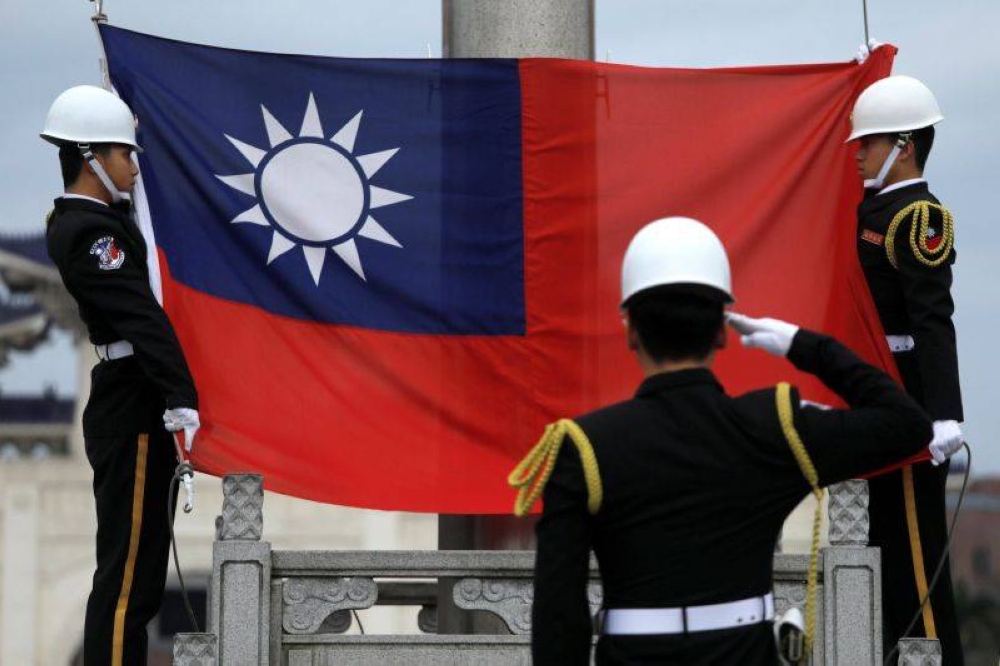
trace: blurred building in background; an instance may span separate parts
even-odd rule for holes
[[[969,666],[994,666],[1000,654],[1000,477],[993,476],[970,479],[958,518],[951,550],[951,560],[958,614],[961,622],[962,640]],[[953,512],[958,502],[965,469],[964,456],[959,455],[953,463],[949,477],[947,499],[949,512]]]

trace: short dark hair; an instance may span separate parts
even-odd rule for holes
[[[915,161],[918,168],[923,171],[933,144],[935,135],[935,128],[931,126],[912,131],[910,139],[914,146],[915,156]]]
[[[59,157],[64,187],[68,188],[76,182],[82,170],[84,161],[79,148],[76,144],[68,143],[60,144],[59,151]],[[91,144],[90,148],[94,154],[107,155],[111,148],[112,144],[108,143],[101,143],[97,144]]]
[[[630,322],[647,354],[656,362],[691,360],[704,360],[712,351],[724,322],[723,316],[724,304],[721,294],[717,296],[706,290],[688,289],[671,286],[663,286],[645,290],[630,298],[626,305]]]

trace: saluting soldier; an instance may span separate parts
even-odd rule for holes
[[[145,665],[147,648],[146,625],[160,608],[167,570],[170,531],[166,518],[169,487],[175,464],[175,448],[167,429],[184,432],[188,451],[199,426],[196,390],[173,328],[150,288],[144,238],[130,216],[127,196],[138,172],[131,155],[137,149],[134,117],[127,105],[107,90],[82,85],[65,91],[51,105],[41,137],[58,146],[65,191],[47,220],[47,248],[79,310],[100,360],[92,371],[92,389],[82,420],[86,453],[93,470],[97,517],[96,553],[97,563],[85,619],[84,662],[87,666]]]
[[[511,483],[521,489],[514,511],[523,515],[541,493],[545,503],[537,531],[532,648],[535,665],[587,665],[594,631],[586,591],[591,548],[597,557],[603,589],[596,657],[597,664],[775,665],[778,658],[773,632],[773,552],[786,517],[809,492],[914,454],[931,440],[931,425],[917,404],[884,373],[865,363],[834,339],[776,320],[727,315],[745,344],[788,359],[800,370],[814,374],[851,406],[846,410],[828,410],[801,404],[797,390],[785,384],[731,398],[710,370],[716,355],[725,345],[724,307],[732,301],[728,260],[721,242],[705,225],[687,218],[669,218],[648,224],[633,239],[625,255],[622,272],[622,312],[628,343],[646,377],[633,399],[549,427],[540,442],[511,475]],[[806,608],[807,624],[814,615],[814,600]]]
[[[885,333],[906,389],[933,419],[932,463],[917,464],[870,480],[871,544],[881,548],[883,568],[883,619],[886,651],[891,650],[919,611],[915,634],[941,640],[944,664],[961,665],[963,658],[953,597],[950,564],[946,564],[926,604],[920,607],[937,564],[948,554],[945,491],[949,457],[961,448],[963,414],[953,316],[952,269],[955,260],[953,215],[931,194],[922,174],[934,141],[934,125],[943,119],[937,100],[925,84],[908,76],[892,76],[870,85],[856,100],[849,141],[860,140],[856,156],[860,176],[865,179],[866,195],[858,210],[858,254]]]

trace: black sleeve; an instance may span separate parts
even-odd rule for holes
[[[589,666],[593,631],[587,596],[591,542],[591,525],[587,507],[587,495],[579,455],[571,441],[565,438],[552,473],[544,491],[544,510],[536,527],[537,549],[534,578],[534,599],[532,611],[532,663],[536,666]]]
[[[80,297],[103,314],[119,336],[133,345],[138,363],[163,394],[167,408],[185,407],[197,409],[197,396],[193,381],[172,325],[151,291],[140,253],[123,233],[106,228],[91,228],[76,235],[69,249],[66,278]],[[109,238],[124,257],[120,260],[102,261],[96,252],[100,243],[107,243]]]
[[[849,404],[849,409],[825,409],[809,406],[797,407],[795,417],[797,429],[817,469],[821,485],[827,485],[862,475],[911,456],[928,444],[932,436],[932,427],[927,415],[888,375],[863,361],[850,350],[833,338],[801,329],[795,336],[788,358],[799,369],[817,376],[829,388]]]
[[[924,406],[933,420],[964,420],[959,378],[955,328],[952,319],[954,304],[951,292],[954,251],[949,249],[949,258],[937,267],[929,266],[920,261],[910,243],[911,222],[901,225],[896,235],[895,245],[899,276],[907,314],[911,323]]]

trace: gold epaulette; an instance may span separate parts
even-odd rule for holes
[[[810,652],[815,634],[816,598],[818,571],[818,554],[821,528],[823,491],[819,486],[818,473],[801,438],[794,425],[794,414],[790,384],[782,382],[776,388],[776,403],[779,419],[783,433],[800,469],[810,486],[817,503],[814,517],[807,585],[807,591],[805,615],[806,627],[805,638],[806,656]]]
[[[514,506],[514,514],[520,517],[526,515],[541,495],[548,480],[552,473],[562,443],[567,435],[576,447],[579,453],[588,494],[588,511],[593,516],[599,511],[604,496],[597,461],[591,444],[585,432],[571,419],[562,419],[547,426],[540,440],[508,476],[508,484],[518,491]]]
[[[44,218],[46,229],[49,226],[55,213],[55,208],[51,208],[46,214]]]
[[[898,269],[895,242],[899,226],[908,219],[910,220],[909,241],[911,250],[918,261],[928,267],[936,267],[948,260],[954,243],[954,221],[951,212],[941,205],[926,201],[917,201],[906,206],[894,216],[888,228],[885,239],[885,247],[888,258],[893,267]],[[928,244],[928,234],[930,230],[930,217],[932,209],[939,211],[942,219],[940,241],[932,249]]]

